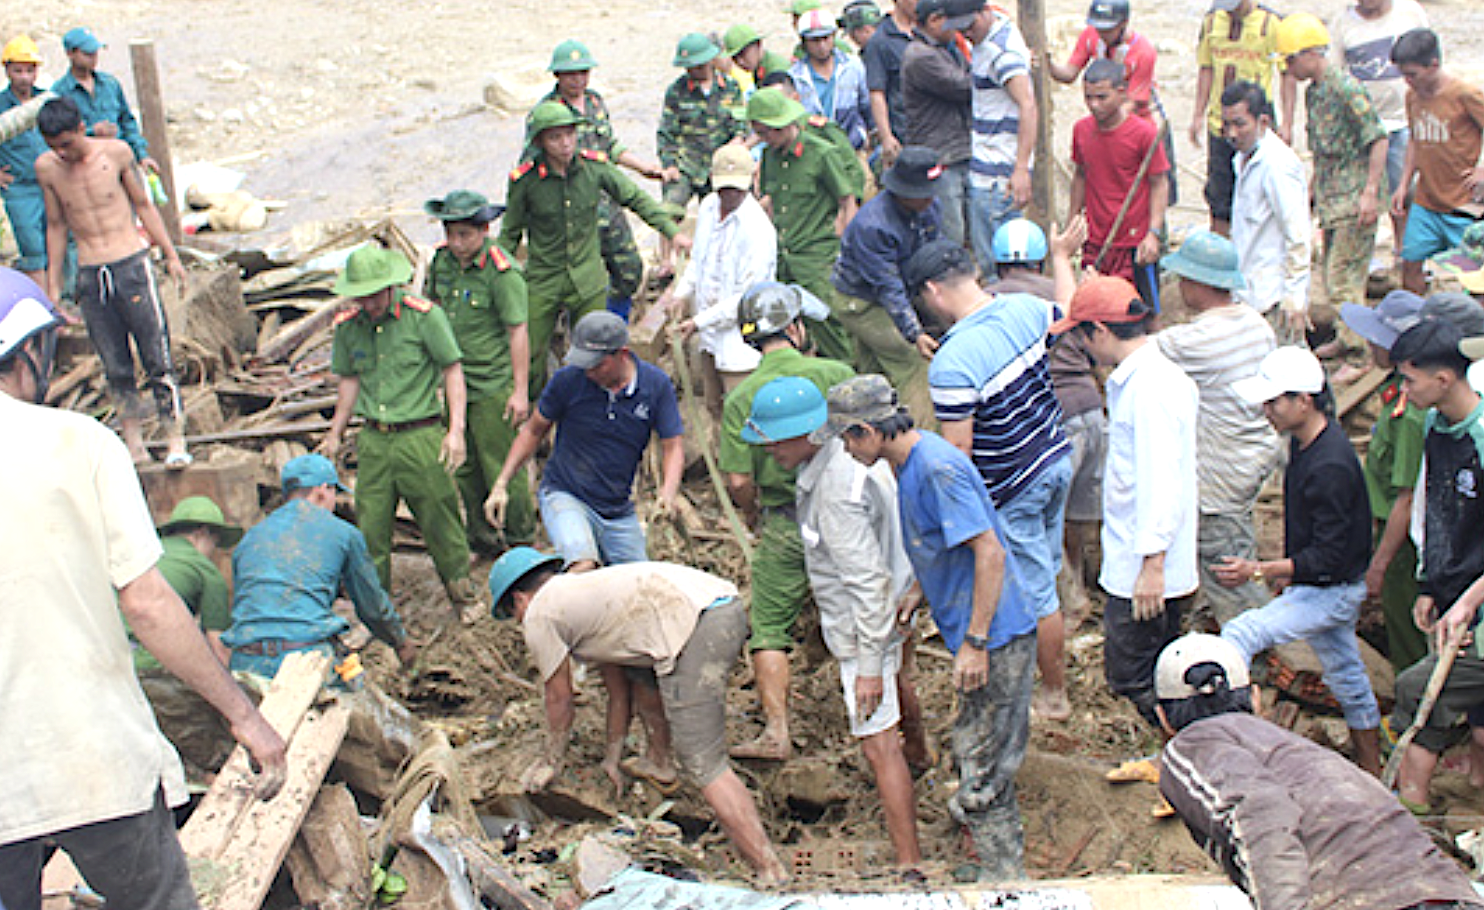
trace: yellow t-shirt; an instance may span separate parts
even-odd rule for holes
[[[1220,99],[1223,90],[1234,82],[1245,80],[1261,84],[1276,110],[1277,100],[1272,97],[1273,78],[1277,62],[1277,25],[1281,17],[1259,6],[1240,20],[1234,20],[1230,13],[1215,10],[1205,17],[1197,47],[1198,66],[1212,68],[1214,76],[1207,112],[1208,131],[1219,136],[1222,129],[1222,107]]]

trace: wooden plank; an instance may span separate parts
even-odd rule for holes
[[[221,431],[217,433],[186,436],[187,446],[254,440],[259,439],[302,435],[328,431],[332,421],[323,419],[275,423],[253,428]],[[146,445],[152,449],[162,450],[167,447],[166,441],[147,441]]]
[[[221,856],[248,812],[257,801],[253,793],[254,780],[246,750],[238,746],[221,770],[212,787],[180,833],[181,845],[189,857],[212,859]],[[330,656],[317,652],[294,652],[285,658],[260,707],[260,711],[276,731],[286,740],[291,741],[305,714],[318,696],[332,664]],[[290,773],[295,773],[291,762]]]
[[[1387,371],[1372,366],[1353,382],[1339,391],[1336,396],[1336,415],[1342,418],[1361,403],[1370,397],[1385,381],[1388,375]]]
[[[157,206],[167,232],[173,243],[180,244],[182,240],[182,231],[176,202],[177,196],[160,80],[153,41],[147,40],[135,40],[130,43],[131,62],[140,110],[141,127],[149,149],[149,154],[159,167],[160,176],[168,199],[165,205]]]
[[[289,777],[283,792],[270,802],[252,801],[238,828],[221,853],[215,858],[214,866],[227,873],[227,880],[211,895],[198,895],[211,910],[258,910],[311,807],[328,770],[346,735],[350,714],[349,704],[337,700],[324,709],[312,708],[299,725],[288,750]]]
[[[472,883],[481,895],[493,901],[503,910],[552,910],[552,905],[525,886],[521,880],[508,869],[479,842],[465,835],[452,833],[449,829],[439,830],[439,837],[455,849],[466,860]]]

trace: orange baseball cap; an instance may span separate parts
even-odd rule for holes
[[[1148,316],[1149,312],[1132,283],[1120,277],[1099,275],[1084,281],[1074,293],[1065,317],[1053,323],[1050,329],[1051,334],[1062,334],[1083,323],[1119,324],[1136,322]]]

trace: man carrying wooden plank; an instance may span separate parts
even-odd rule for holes
[[[135,677],[123,620],[157,659],[222,713],[236,738],[262,768],[256,792],[265,799],[275,796],[286,778],[285,744],[213,655],[197,624],[156,567],[162,550],[127,449],[114,434],[86,416],[42,407],[51,373],[59,315],[39,287],[16,271],[0,269],[0,421],[6,444],[0,452],[0,498],[12,512],[0,526],[0,706],[7,734],[0,738],[0,772],[8,792],[0,807],[0,904],[12,910],[39,910],[41,871],[52,843],[66,851],[93,891],[118,908],[195,908],[197,904],[169,807],[186,799],[179,758],[161,735]]]

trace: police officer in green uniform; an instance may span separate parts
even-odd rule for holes
[[[779,376],[799,376],[811,381],[823,392],[855,375],[845,362],[803,355],[810,331],[829,310],[819,298],[799,286],[765,281],[748,290],[739,305],[739,324],[744,339],[763,354],[758,367],[724,399],[719,461],[733,499],[758,527],[759,538],[752,565],[751,648],[758,692],[765,716],[765,729],[756,741],[733,748],[732,754],[738,758],[787,759],[791,751],[787,710],[789,675],[788,651],[793,647],[793,627],[809,595],[809,584],[795,508],[795,471],[782,468],[761,446],[751,446],[741,437],[758,390]]]
[[[745,109],[741,92],[735,80],[717,71],[715,61],[721,50],[706,36],[699,33],[685,35],[679,42],[672,64],[686,70],[666,90],[657,134],[657,147],[663,168],[664,202],[684,207],[692,197],[700,199],[710,194],[710,166],[716,149],[746,134],[746,126],[740,116]]]
[[[528,239],[526,273],[529,294],[530,392],[534,398],[544,385],[549,347],[559,312],[566,309],[571,323],[604,306],[606,281],[600,250],[598,224],[599,200],[604,196],[635,213],[666,238],[674,238],[679,227],[665,209],[620,172],[600,150],[578,150],[577,129],[584,119],[564,103],[547,101],[536,106],[528,121],[528,144],[536,154],[511,172],[499,245],[505,250],[517,250],[524,236]],[[690,241],[683,239],[677,244],[688,249]]]
[[[654,180],[662,180],[662,169],[657,163],[641,158],[617,139],[613,130],[609,111],[601,95],[588,87],[590,71],[598,65],[589,50],[582,42],[568,39],[554,49],[549,69],[556,77],[556,87],[541,100],[562,102],[584,119],[578,126],[578,149],[602,152],[614,163]],[[609,276],[607,307],[627,320],[634,296],[642,285],[644,265],[626,216],[605,194],[599,204],[600,251]]]
[[[840,237],[859,206],[843,153],[805,129],[806,113],[802,105],[775,87],[758,90],[748,102],[747,116],[764,144],[758,190],[777,227],[779,242],[778,279],[801,286],[822,301],[832,297],[830,274],[839,251]],[[822,355],[847,363],[854,361],[853,341],[833,316],[809,327],[814,341]]]
[[[365,421],[358,438],[357,519],[383,588],[390,592],[392,529],[398,501],[408,503],[455,610],[467,624],[476,620],[484,608],[469,578],[469,550],[459,507],[459,494],[450,475],[465,462],[466,391],[460,350],[445,312],[427,300],[408,294],[404,286],[413,276],[412,264],[399,252],[368,245],[352,253],[334,287],[334,292],[355,302],[336,317],[330,370],[339,378],[338,398],[331,426],[319,450],[334,460],[353,413]],[[447,411],[446,430],[437,393],[441,375]]]
[[[482,504],[509,451],[519,425],[531,412],[528,390],[529,350],[527,327],[527,290],[523,273],[507,251],[500,248],[489,235],[489,224],[503,212],[503,207],[490,205],[484,195],[459,189],[442,198],[426,201],[424,211],[443,222],[447,242],[435,252],[424,286],[425,296],[443,307],[463,355],[462,366],[467,391],[466,424],[467,459],[454,476],[464,504],[469,545],[477,551],[494,556],[503,549],[495,531],[484,518]],[[523,473],[514,481],[505,529],[505,545],[531,544],[535,536],[535,513],[528,480]]]
[[[844,128],[830,118],[817,114],[807,113],[802,121],[805,133],[814,135],[826,141],[839,152],[839,158],[845,168],[858,203],[866,201],[868,188],[867,173]],[[799,95],[792,76],[785,70],[765,76],[758,88],[777,88],[795,102],[799,102]]]

